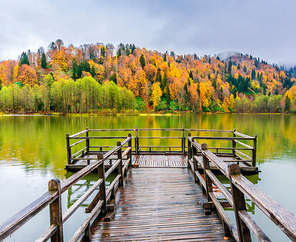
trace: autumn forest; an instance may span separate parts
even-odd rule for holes
[[[296,88],[293,68],[289,69],[275,65],[271,65],[260,59],[247,54],[235,54],[223,59],[218,56],[176,55],[173,51],[164,53],[152,51],[137,47],[133,44],[119,44],[116,48],[111,44],[87,44],[76,47],[72,45],[66,47],[61,39],[49,44],[46,51],[42,46],[35,52],[28,51],[21,53],[19,60],[9,60],[0,62],[0,112],[5,113],[97,113],[107,111],[122,111],[134,113],[155,111],[160,112],[171,112],[188,111],[196,113],[201,112],[277,112],[296,113]]]

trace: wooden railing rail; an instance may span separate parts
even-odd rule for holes
[[[233,156],[237,155],[236,149],[249,151],[245,148],[250,148],[250,156],[252,156],[252,166],[256,167],[256,150],[253,148],[256,147],[256,138],[237,132],[236,129],[232,130],[222,130],[200,129],[189,129],[184,127],[180,128],[140,128],[136,127],[129,129],[87,129],[76,134],[69,136],[67,135],[68,164],[71,164],[78,160],[90,152],[90,150],[99,149],[100,152],[103,152],[103,149],[110,148],[112,147],[104,145],[100,146],[90,145],[91,140],[104,140],[119,139],[124,138],[119,136],[93,136],[89,135],[90,132],[94,133],[103,132],[120,132],[127,131],[134,132],[134,143],[133,150],[137,155],[141,152],[159,152],[157,151],[166,152],[180,152],[183,154],[187,153],[185,142],[186,136],[186,132],[195,132],[218,133],[233,133],[233,137],[200,136],[195,136],[195,139],[214,140],[224,140],[232,142],[232,152]],[[140,145],[140,140],[148,140],[150,139],[158,139],[162,140],[166,139],[173,140],[180,139],[180,146],[172,145],[160,145],[156,146],[150,145]],[[180,135],[170,137],[168,136],[140,136],[140,132],[148,132],[151,131],[166,131],[179,132]],[[72,155],[72,148],[84,141],[86,142],[85,147],[81,148]],[[226,147],[216,147],[216,154],[221,150],[227,150]],[[249,145],[242,142],[243,141],[248,141],[253,140],[253,147]],[[72,144],[70,144],[70,140],[79,140]],[[244,146],[243,148],[238,147],[237,148],[237,144]]]
[[[8,220],[1,224],[0,229],[0,241],[3,240],[14,232],[48,206],[50,209],[50,227],[41,235],[37,241],[46,241],[50,239],[53,241],[63,241],[63,225],[69,218],[90,195],[99,187],[99,192],[86,210],[86,212],[90,212],[90,214],[82,225],[75,234],[71,241],[78,241],[80,240],[75,238],[83,238],[87,240],[90,235],[90,230],[96,217],[101,213],[102,214],[106,213],[107,209],[107,203],[111,196],[111,191],[115,189],[117,183],[122,185],[125,172],[128,166],[131,165],[131,142],[132,138],[130,133],[122,142],[117,142],[117,146],[105,154],[98,153],[97,161],[85,167],[61,183],[56,179],[50,180],[48,184],[48,191]],[[66,191],[84,177],[96,169],[98,169],[99,177],[98,181],[82,196],[62,215],[61,202],[61,194]],[[117,168],[122,172],[115,178],[106,193],[105,179]],[[118,154],[118,159],[105,174],[104,161],[114,154]],[[124,155],[129,158],[124,166],[122,162]],[[128,148],[122,153],[122,148],[126,146],[128,144]]]
[[[203,206],[206,208],[216,209],[224,224],[227,225],[224,229],[224,231],[227,236],[230,232],[237,241],[251,241],[250,232],[260,241],[270,241],[266,235],[259,227],[246,211],[245,197],[249,198],[252,202],[292,240],[296,242],[296,216],[290,212],[257,187],[245,177],[241,173],[240,168],[238,164],[231,164],[227,165],[223,160],[208,150],[207,145],[204,143],[200,145],[189,134],[188,139],[188,153],[189,165],[193,171],[196,182],[199,182],[203,189],[208,199],[208,203]],[[215,196],[212,190],[212,184],[215,184],[225,197],[228,202],[234,209],[236,220],[236,227],[226,214],[220,201]],[[231,187],[231,192],[225,187],[211,171],[209,167],[209,162],[214,163],[225,177],[230,181]],[[202,162],[198,161],[194,155],[199,151],[202,155]],[[204,180],[197,168],[198,164],[203,168]]]

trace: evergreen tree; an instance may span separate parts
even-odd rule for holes
[[[140,63],[143,70],[146,65],[146,62],[144,54],[142,53],[140,57]]]
[[[72,77],[75,81],[78,77],[78,66],[76,62],[76,60],[77,59],[73,58],[72,63]],[[80,76],[81,78],[81,75]]]
[[[103,59],[106,55],[106,50],[105,46],[102,46],[101,49],[101,57],[103,57]]]
[[[30,65],[27,54],[24,52],[21,54],[19,65],[20,66],[24,64]]]
[[[191,70],[190,69],[189,75],[189,79],[190,77],[193,81],[193,74]]]
[[[246,74],[247,71],[246,66],[244,64],[243,70]]]
[[[117,84],[117,77],[116,73],[113,73],[109,78],[109,80],[115,82],[113,83]]]
[[[232,66],[232,62],[233,61],[229,60],[228,65],[228,74],[232,75],[231,74]]]
[[[160,82],[161,84],[162,80],[161,73],[161,69],[159,68],[158,67],[156,75],[155,82]]]
[[[167,77],[166,72],[165,72],[162,79],[161,84],[161,88],[164,93],[165,86],[166,87],[168,85],[168,81]]]
[[[291,101],[289,97],[290,96],[286,96],[285,101],[285,111],[288,112],[290,111],[291,105]]]
[[[41,68],[42,68],[46,69],[47,67],[47,62],[46,57],[44,52],[42,53],[41,62]]]
[[[167,107],[169,110],[171,100],[170,93],[169,84],[168,86],[167,84],[165,94]]]
[[[91,67],[90,72],[91,76],[95,78],[96,74],[95,69],[94,67]]]

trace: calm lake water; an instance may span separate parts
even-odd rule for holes
[[[247,177],[261,189],[296,215],[296,209],[295,205],[296,195],[294,191],[296,182],[296,116],[271,114],[224,114],[212,115],[203,115],[159,116],[113,117],[69,117],[47,116],[0,116],[0,192],[1,196],[0,203],[0,224],[41,195],[47,190],[47,184],[50,179],[56,178],[63,180],[72,174],[64,170],[66,162],[66,133],[73,134],[88,127],[98,129],[133,128],[177,128],[216,129],[233,130],[234,127],[240,132],[253,136],[254,134],[258,134],[258,144],[257,161],[260,171],[259,175]],[[33,241],[41,235],[49,225],[48,209],[45,210],[14,234],[6,241]],[[278,228],[274,225],[257,209],[249,202],[249,211],[257,223],[273,241],[289,241]],[[82,194],[84,189],[92,184],[97,177],[95,173],[79,183],[85,185],[80,189],[74,186],[71,193],[66,191],[62,198],[64,211]],[[65,241],[69,240],[71,236],[81,224],[85,216],[83,207],[72,218],[67,221],[64,227],[65,235]],[[175,133],[165,133],[165,135],[175,136]],[[128,135],[124,131],[121,135]],[[109,135],[106,131],[105,135]]]

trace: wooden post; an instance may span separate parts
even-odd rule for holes
[[[119,140],[117,143],[117,146],[120,146],[120,148],[117,153],[118,154],[118,158],[120,161],[120,163],[118,165],[118,174],[122,176],[120,177],[119,182],[119,186],[123,186],[123,180],[124,176],[122,166],[122,150],[121,143]]]
[[[104,202],[103,206],[102,207],[102,216],[104,216],[107,210],[106,209],[107,205],[106,204],[106,194],[105,175],[105,171],[104,162],[101,162],[103,163],[99,165],[98,170],[98,176],[103,179],[103,181],[99,187],[99,191],[89,205],[85,210],[86,213],[90,213],[92,211],[99,201],[99,200],[103,200]],[[98,161],[103,159],[103,155],[102,153],[98,153],[97,155],[97,159]]]
[[[50,212],[50,225],[57,225],[58,228],[57,229],[56,233],[51,237],[51,241],[54,242],[62,242],[63,240],[63,223],[62,218],[61,199],[61,185],[59,180],[57,179],[53,179],[49,181],[48,186],[48,191],[53,192],[53,191],[57,191],[59,195],[57,199],[52,202],[49,206]]]
[[[183,125],[182,132],[182,153],[185,154],[185,129]]]
[[[234,157],[236,156],[236,152],[235,147],[236,149],[236,144],[235,140],[232,140],[232,149],[233,147],[232,153]],[[233,137],[236,137],[235,131],[236,133],[236,128],[234,128],[233,133]]]
[[[89,143],[89,139],[87,139],[86,139],[86,154],[89,154],[89,145],[90,147]],[[86,137],[88,138],[89,136],[88,126],[87,128],[86,126]]]
[[[256,159],[257,145],[257,134],[256,136],[255,134],[253,143],[252,158],[252,166],[255,167],[256,167]]]
[[[128,137],[130,137],[131,138],[129,142],[128,143],[128,147],[130,147],[131,148],[128,154],[128,159],[130,160],[129,163],[129,167],[133,166],[132,165],[132,136],[130,132],[128,135]]]
[[[204,154],[204,152],[202,152],[203,161],[204,171],[204,175],[206,186],[206,193],[208,201],[209,202],[211,201],[209,193],[212,192],[213,192],[212,181],[208,176],[207,174],[207,170],[210,170],[209,160],[208,159]],[[207,149],[207,145],[206,143],[202,143],[201,145],[202,151],[208,150]]]
[[[136,126],[136,131],[135,144],[135,151],[137,155],[138,153],[139,146],[138,135],[138,129]]]
[[[103,200],[104,202],[102,206],[102,216],[103,216],[107,213],[107,209],[106,192],[105,175],[105,171],[104,162],[102,162],[102,163],[98,168],[98,172],[99,178],[102,178],[103,180],[99,187],[99,200]],[[97,159],[100,160],[102,159],[103,153],[102,155],[101,153],[97,155]],[[95,203],[93,207],[95,207],[96,204]],[[93,209],[92,207],[91,211]]]
[[[68,164],[71,164],[71,151],[70,142],[69,135],[67,132],[66,136],[67,148],[67,156]]]
[[[192,154],[193,162],[194,178],[196,183],[197,183],[199,182],[198,177],[197,177],[195,172],[198,171],[198,165],[197,161],[194,156],[195,156],[197,152],[196,153],[196,149],[193,145],[192,148]],[[194,140],[192,137],[192,142],[193,144]]]
[[[244,195],[232,182],[232,176],[241,176],[241,173],[240,168],[238,164],[229,164],[228,166],[228,170],[230,177],[232,195],[236,220],[237,227],[239,239],[239,241],[243,242],[247,242],[251,241],[251,237],[249,228],[246,225],[240,218],[238,212],[242,210],[246,210],[246,207]]]
[[[192,157],[192,144],[190,140],[191,134],[192,133],[188,133],[188,145],[187,150],[188,148],[187,155],[187,167],[191,166],[190,165],[190,164],[189,162]]]

